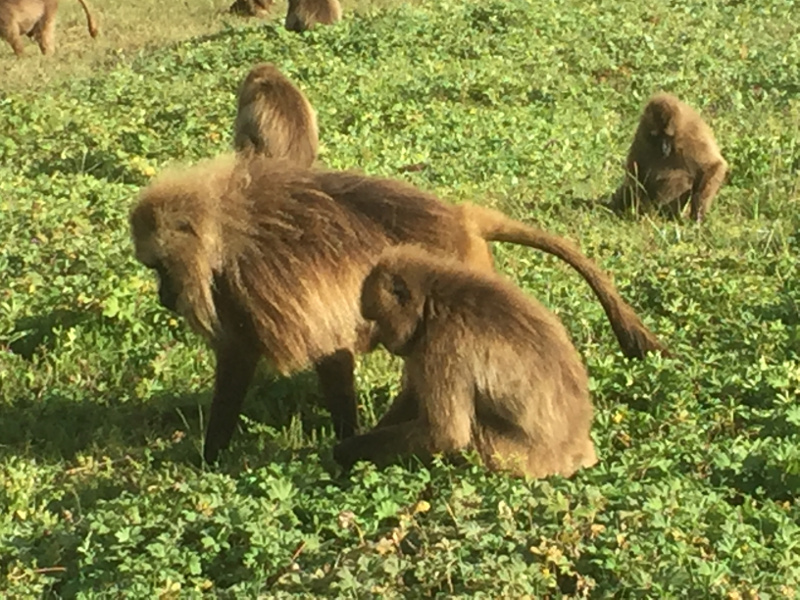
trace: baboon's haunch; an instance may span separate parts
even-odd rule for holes
[[[287,159],[301,166],[311,166],[316,158],[318,143],[318,129],[315,111],[303,93],[271,63],[263,63],[253,67],[240,85],[237,114],[234,129],[234,147],[239,151],[254,151],[276,158]]]
[[[285,28],[290,31],[301,32],[313,28],[316,23],[329,25],[339,21],[342,15],[342,11],[341,6],[338,0],[289,0],[287,14],[285,21]]]
[[[387,250],[364,282],[361,299],[362,316],[377,323],[376,339],[391,352],[405,358],[404,390],[375,430],[342,441],[334,450],[335,459],[348,469],[358,459],[384,464],[407,454],[425,459],[436,453],[453,453],[474,448],[489,468],[537,477],[559,474],[570,477],[577,469],[595,464],[597,459],[590,435],[592,412],[586,371],[561,322],[544,307],[501,276],[468,267],[452,258],[438,258],[413,246],[401,246]]]
[[[363,280],[384,248],[401,243],[415,243],[490,272],[494,266],[487,241],[506,241],[538,248],[561,258],[578,270],[596,292],[626,355],[639,357],[663,347],[620,296],[607,276],[572,244],[559,237],[511,219],[494,210],[467,204],[454,206],[404,183],[355,173],[304,169],[254,153],[213,159],[181,172],[166,173],[143,190],[132,212],[131,225],[138,260],[159,272],[161,303],[183,314],[192,326],[211,340],[217,356],[215,388],[205,445],[205,459],[211,462],[229,441],[258,360],[263,355],[280,374],[289,374],[315,364],[338,438],[353,436],[356,426],[356,400],[353,377],[354,355],[374,348],[373,326],[360,315],[359,300]]]
[[[22,36],[26,35],[36,40],[43,54],[51,54],[55,48],[55,26],[59,0],[0,0],[0,34],[11,46],[14,52],[18,57],[24,54]],[[93,38],[97,36],[98,28],[89,10],[85,0],[78,0],[83,8],[86,16],[89,33]]]
[[[645,108],[636,131],[626,162],[626,180],[616,192],[611,205],[617,211],[633,206],[639,209],[655,208],[678,218],[689,200],[691,218],[699,222],[704,218],[727,173],[728,166],[721,154],[711,130],[695,110],[671,94],[659,93],[652,97]]]

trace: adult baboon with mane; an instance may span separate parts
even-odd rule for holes
[[[130,217],[137,259],[159,273],[161,304],[180,313],[212,342],[217,358],[215,388],[205,445],[205,459],[212,462],[230,439],[258,360],[263,355],[277,372],[287,375],[314,364],[339,438],[352,436],[356,428],[356,400],[353,374],[355,354],[369,351],[375,347],[374,327],[360,315],[359,300],[363,280],[385,247],[412,242],[488,271],[494,267],[487,241],[507,241],[540,249],[564,259],[587,280],[603,306],[625,354],[637,357],[664,348],[617,292],[609,278],[573,244],[560,237],[510,219],[498,211],[470,204],[450,205],[405,183],[356,173],[305,169],[259,155],[237,155],[208,160],[190,168],[162,175],[143,190]]]
[[[11,46],[15,54],[19,57],[25,53],[21,35],[26,35],[35,39],[43,55],[51,54],[55,48],[55,26],[59,0],[0,0],[0,34]],[[90,12],[85,0],[78,0],[83,8],[87,19],[87,26],[90,34],[93,38],[97,36],[98,30],[96,23]]]

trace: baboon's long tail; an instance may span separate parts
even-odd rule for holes
[[[629,357],[642,358],[649,352],[657,351],[668,355],[666,348],[644,324],[632,308],[622,299],[610,278],[590,259],[584,255],[576,245],[564,238],[514,220],[499,212],[488,208],[466,204],[463,208],[467,221],[477,229],[477,233],[487,241],[509,242],[535,248],[556,256],[565,261],[581,274],[589,284],[599,300],[606,313],[624,354]]]
[[[87,26],[91,37],[95,38],[98,33],[98,28],[96,23],[89,10],[87,3],[83,0],[78,0],[82,7],[86,15],[87,21]]]

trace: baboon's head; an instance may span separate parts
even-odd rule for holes
[[[130,215],[130,224],[137,260],[158,273],[159,285],[159,301],[163,306],[184,316],[196,331],[213,339],[219,325],[213,297],[214,279],[222,270],[221,235],[201,196],[202,187],[195,188],[168,177],[145,188]]]
[[[674,139],[677,127],[677,120],[680,110],[677,98],[668,94],[661,93],[656,95],[650,100],[645,108],[642,120],[645,131],[652,146],[665,157],[669,156],[674,148]]]
[[[410,353],[422,330],[423,325],[425,297],[419,281],[414,277],[413,266],[391,249],[383,256],[365,279],[362,288],[360,303],[362,315],[365,319],[376,322],[378,329],[378,341],[394,354],[404,356]]]

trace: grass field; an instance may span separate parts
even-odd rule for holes
[[[92,42],[76,7],[64,0],[59,54],[43,60],[32,43],[22,63],[3,45],[0,62],[0,595],[11,598],[346,597],[605,598],[797,598],[800,593],[800,232],[800,5],[791,1],[711,2],[680,0],[669,3],[495,0],[362,6],[338,24],[297,37],[280,28],[282,5],[274,21],[258,22],[213,16],[226,2],[93,4],[106,36]],[[589,287],[560,262],[528,249],[496,245],[498,267],[562,317],[588,367],[596,413],[593,436],[602,462],[572,478],[525,481],[487,473],[477,466],[394,467],[380,471],[365,463],[345,478],[331,460],[332,434],[311,373],[273,382],[263,373],[246,403],[243,424],[217,469],[197,469],[210,396],[214,357],[188,327],[158,306],[153,276],[134,261],[126,217],[139,188],[169,163],[193,161],[229,150],[236,85],[254,62],[271,59],[304,89],[318,112],[325,164],[404,178],[453,202],[475,200],[570,237],[612,274],[622,294],[676,354],[672,359],[625,360]],[[731,176],[703,225],[614,217],[600,204],[621,180],[623,159],[645,98],[659,89],[671,90],[703,112],[731,165]],[[359,361],[361,426],[371,426],[399,387],[399,364],[381,350]],[[417,173],[400,174],[400,167],[421,161],[429,167]],[[186,13],[181,26],[164,17]]]

